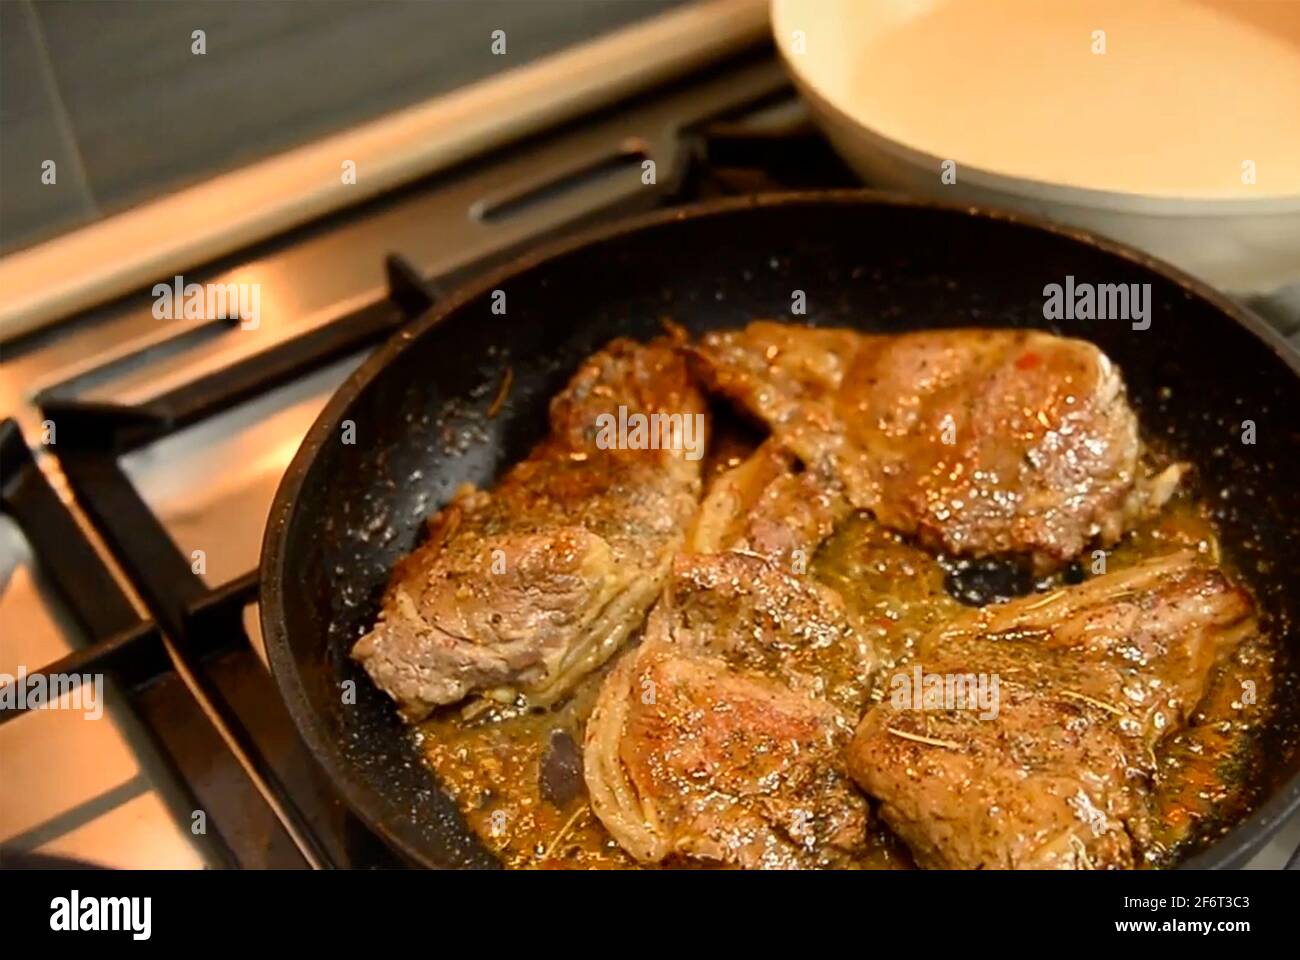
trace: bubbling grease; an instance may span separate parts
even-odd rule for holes
[[[616,844],[592,813],[583,786],[562,806],[543,798],[542,767],[553,731],[563,731],[579,744],[605,672],[613,664],[582,682],[573,696],[550,711],[524,712],[499,706],[466,721],[460,707],[448,708],[420,726],[419,733],[427,760],[477,836],[510,868],[635,868],[639,865]],[[1255,734],[1268,724],[1276,650],[1267,636],[1246,643],[1218,672],[1190,727],[1164,741],[1157,753],[1160,772],[1153,799],[1158,816],[1147,864],[1161,867],[1243,815],[1255,798],[1245,773],[1260,760]],[[815,556],[810,573],[841,593],[849,607],[859,616],[888,666],[907,666],[916,642],[931,629],[964,609],[944,589],[945,570],[939,560],[861,514],[845,523]],[[1220,546],[1203,504],[1184,492],[1157,517],[1141,525],[1105,557],[1108,571],[1114,572],[1151,557],[1190,547],[1218,559]],[[897,869],[912,865],[904,847],[878,823],[872,826],[867,851],[853,866],[866,869]],[[1243,680],[1254,683],[1255,709],[1242,710]]]

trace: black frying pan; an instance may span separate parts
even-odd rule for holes
[[[789,314],[794,290],[806,292],[807,322],[891,332],[955,326],[1044,327],[1097,342],[1122,368],[1146,434],[1162,434],[1198,468],[1197,482],[1220,506],[1218,518],[1225,547],[1247,572],[1260,604],[1294,655],[1300,648],[1292,623],[1300,602],[1300,435],[1300,361],[1262,321],[1187,276],[1132,250],[1074,231],[1001,215],[846,191],[717,201],[604,227],[517,260],[459,292],[383,346],[343,385],[313,426],[284,478],[273,505],[262,558],[261,618],[272,669],[302,736],[344,798],[368,825],[413,863],[432,866],[487,866],[496,862],[469,832],[428,771],[388,699],[347,658],[349,646],[372,623],[390,568],[417,543],[425,519],[464,481],[486,486],[544,435],[547,403],[586,356],[615,336],[652,337],[667,317],[694,333]],[[1242,863],[1300,803],[1300,762],[1288,717],[1268,753],[1273,765],[1256,773],[1265,799],[1250,818],[1188,862],[1199,867]],[[1068,276],[1095,283],[1150,283],[1154,305],[1150,329],[1135,332],[1128,321],[1044,321],[1044,287]],[[514,371],[509,400],[496,417],[486,416],[507,365]],[[1296,660],[1292,655],[1280,699],[1294,704]],[[1241,444],[1243,419],[1256,421],[1257,444]],[[506,292],[506,314],[490,310],[497,288]],[[344,704],[343,683],[356,681],[356,704]],[[342,443],[346,421],[355,424],[355,445]]]

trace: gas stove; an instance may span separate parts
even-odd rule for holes
[[[256,328],[235,320],[159,320],[149,286],[5,345],[0,372],[4,513],[0,520],[0,631],[5,637],[0,674],[105,677],[102,723],[83,723],[90,687],[77,709],[1,711],[0,845],[13,863],[55,856],[109,867],[389,867],[398,861],[336,798],[300,742],[266,665],[256,616],[258,553],[271,498],[304,433],[333,391],[375,346],[463,280],[546,237],[622,214],[720,195],[858,185],[810,121],[769,50],[745,53],[608,109],[403,187],[185,274],[186,284],[256,284],[261,294]],[[1281,831],[1251,866],[1281,867],[1300,841],[1300,819]],[[1300,331],[1300,305],[1277,298],[1252,304],[1290,336]]]

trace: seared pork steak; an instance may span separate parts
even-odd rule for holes
[[[378,686],[394,697],[407,721],[417,721],[438,705],[452,703],[481,690],[512,696],[521,691],[533,705],[551,703],[611,655],[643,620],[696,511],[700,490],[700,464],[680,449],[626,449],[596,442],[601,414],[618,419],[620,411],[693,417],[705,413],[705,403],[674,344],[663,340],[646,345],[618,339],[590,358],[550,406],[550,435],[490,491],[464,490],[430,522],[430,539],[396,567],[377,623],[352,651]]]
[[[1113,543],[1137,517],[1160,505],[1171,493],[1182,471],[1176,467],[1151,480],[1141,475],[1138,428],[1118,370],[1094,344],[1033,331],[991,330],[930,331],[889,337],[758,321],[741,330],[709,334],[692,351],[710,389],[728,397],[771,429],[774,439],[811,469],[836,477],[853,507],[872,511],[884,525],[919,538],[923,544],[960,555],[1030,554],[1040,573],[1057,568],[1081,552],[1093,537]]]
[[[1162,739],[1183,726],[1202,697],[1215,666],[1257,628],[1249,597],[1218,571],[1202,565],[1191,551],[1158,558],[1048,595],[1028,597],[964,614],[926,636],[916,654],[926,676],[997,678],[997,715],[944,702],[938,709],[890,697],[866,713],[848,750],[848,768],[859,785],[879,802],[879,813],[923,866],[951,868],[1125,868],[1141,861],[1147,836],[1148,798],[1156,772],[1155,749]]]
[[[593,810],[624,849],[644,863],[691,860],[747,868],[795,868],[831,865],[862,847],[866,838],[867,806],[843,772],[843,749],[853,731],[850,719],[829,703],[752,672],[737,671],[720,658],[687,652],[670,644],[648,642],[627,655],[607,677],[588,725],[584,753],[584,772]]]
[[[641,861],[694,860],[743,867],[806,867],[846,862],[866,841],[866,802],[844,775],[843,752],[865,697],[874,658],[833,591],[782,572],[762,557],[725,552],[714,556],[678,556],[666,594],[652,613],[642,646],[628,655],[605,680],[585,734],[584,772],[594,811],[618,842]]]

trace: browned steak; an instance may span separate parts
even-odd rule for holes
[[[833,591],[783,572],[759,556],[728,553],[678,557],[665,596],[652,612],[643,645],[625,657],[605,681],[587,728],[583,766],[594,812],[624,848],[644,862],[690,859],[742,867],[807,867],[843,863],[865,845],[866,804],[845,776],[842,753],[865,698],[874,658]]]
[[[377,625],[352,650],[377,685],[395,698],[407,720],[418,720],[435,707],[483,690],[508,698],[521,691],[534,705],[552,702],[610,656],[640,623],[657,594],[696,510],[700,489],[700,464],[680,449],[605,449],[597,443],[599,415],[618,416],[620,405],[632,413],[694,417],[706,408],[675,345],[664,340],[645,345],[619,339],[591,357],[550,406],[550,434],[524,461],[512,467],[490,493],[465,489],[431,521],[431,538],[395,569]]]
[[[953,868],[1124,868],[1141,861],[1148,832],[1147,803],[1156,767],[1154,750],[1163,738],[1182,727],[1202,697],[1213,668],[1257,628],[1249,597],[1218,571],[1198,564],[1195,554],[1184,551],[1046,595],[1029,597],[965,614],[925,637],[917,655],[924,675],[948,679],[998,678],[996,716],[967,704],[919,702],[913,685],[890,682],[891,696],[866,714],[848,751],[848,768],[859,785],[879,802],[879,813],[923,866]],[[893,696],[906,689],[911,699]]]
[[[843,749],[852,733],[850,720],[828,702],[796,692],[765,676],[733,670],[725,661],[660,643],[646,643],[625,657],[606,680],[588,726],[584,751],[585,777],[594,811],[622,847],[643,863],[691,860],[748,868],[792,868],[831,865],[864,846],[867,806],[843,772]]]
[[[923,544],[964,555],[1030,554],[1040,572],[1056,568],[1078,554],[1093,537],[1112,543],[1136,517],[1164,502],[1182,473],[1176,466],[1153,480],[1142,477],[1137,423],[1117,369],[1093,344],[1032,331],[982,330],[930,331],[889,337],[756,321],[743,330],[710,334],[692,351],[709,386],[767,425],[776,441],[813,470],[836,477],[853,507],[871,510],[884,525],[919,538]]]

